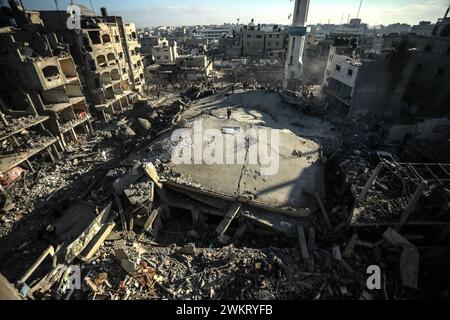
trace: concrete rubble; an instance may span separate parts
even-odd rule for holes
[[[448,235],[448,189],[433,187],[432,180],[446,181],[445,164],[436,159],[442,169],[439,178],[427,176],[427,188],[408,189],[417,206],[399,198],[396,180],[377,168],[385,166],[398,176],[402,166],[398,158],[409,154],[408,147],[400,154],[390,145],[386,152],[373,131],[349,126],[338,118],[300,115],[295,106],[284,104],[281,96],[269,91],[237,89],[232,95],[229,87],[222,87],[201,98],[191,89],[173,96],[162,105],[141,101],[124,114],[113,116],[109,123],[97,123],[94,136],[79,136],[80,141],[71,143],[54,163],[33,159],[35,173],[24,171],[2,190],[3,198],[1,221],[1,272],[15,284],[24,299],[83,299],[106,300],[149,299],[396,299],[425,297],[416,289],[427,288],[434,278],[426,272],[429,264],[441,254]],[[195,119],[203,119],[205,126],[221,128],[229,107],[233,110],[227,126],[236,128],[257,127],[282,128],[282,157],[297,163],[286,177],[263,178],[254,168],[236,167],[239,184],[233,187],[233,168],[222,174],[220,166],[196,168],[172,163],[170,134],[176,128],[191,128]],[[382,290],[370,291],[366,286],[368,265],[381,265],[385,271]],[[306,187],[293,180],[294,168],[310,168],[317,164],[317,173]],[[275,193],[265,202],[264,186],[270,186],[274,178],[274,185],[288,181],[294,185],[285,190],[294,198]],[[81,281],[80,290],[72,290],[67,284],[71,278],[73,265],[80,267]],[[430,291],[429,295],[446,295],[444,291]],[[317,151],[314,156],[306,148]],[[296,193],[305,187],[308,192]],[[277,105],[284,113],[276,112]],[[407,210],[409,216],[400,216]],[[358,217],[362,211],[365,218]]]
[[[19,1],[11,0],[0,11],[1,72],[0,123],[0,300],[348,300],[393,300],[449,298],[450,267],[450,126],[448,108],[448,79],[449,9],[428,34],[379,34],[358,18],[327,34],[308,28],[309,0],[295,2],[291,26],[251,24],[227,24],[227,29],[158,28],[156,37],[100,7],[101,16],[83,6],[78,27],[70,28],[75,12],[60,10],[27,11]]]

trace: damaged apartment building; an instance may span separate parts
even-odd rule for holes
[[[219,39],[219,55],[225,58],[237,58],[243,56],[247,57],[273,59],[285,59],[288,39],[288,35],[287,30],[283,29],[276,25],[269,31],[262,30],[260,25],[256,26],[253,21],[248,25],[243,26],[239,31],[233,31],[232,36],[225,35]]]
[[[5,172],[25,161],[30,165],[28,158],[47,149],[51,158],[58,157],[58,148],[61,152],[66,146],[66,142],[77,138],[76,130],[88,133],[92,132],[91,118],[77,70],[67,45],[60,42],[54,33],[48,32],[43,25],[38,12],[26,12],[12,0],[11,7],[15,17],[16,26],[5,26],[0,29],[1,80],[1,103],[2,121],[6,135],[2,136],[2,142],[7,144],[6,150],[7,154],[1,160],[1,172]],[[36,131],[40,133],[27,136],[16,134]],[[7,143],[13,143],[10,151]],[[26,149],[22,144],[30,146]]]
[[[415,136],[421,132],[427,132],[426,136],[430,139],[440,139],[448,135],[450,127],[448,107],[450,103],[450,94],[448,90],[450,82],[450,70],[448,66],[450,39],[449,35],[450,19],[446,16],[438,21],[431,36],[427,36],[412,34],[390,34],[384,36],[383,48],[380,54],[371,52],[367,53],[359,47],[356,41],[350,41],[336,42],[331,46],[322,90],[329,105],[337,107],[340,111],[352,118],[361,117],[367,117],[391,119],[399,124],[391,135],[397,140],[401,140],[409,135]]]
[[[69,45],[75,62],[79,67],[88,100],[94,107],[93,112],[103,117],[107,114],[119,113],[128,108],[136,95],[142,94],[144,82],[144,67],[140,51],[140,44],[138,40],[135,25],[131,23],[124,23],[121,17],[108,15],[106,8],[101,8],[102,16],[98,17],[88,11],[82,14],[80,30],[69,30],[66,26],[68,15],[65,11],[40,11],[41,16],[46,28],[53,31]]]
[[[82,29],[68,30],[66,23],[68,15],[65,11],[27,11],[16,1],[11,0],[8,7],[2,7],[0,35],[0,113],[1,119],[0,140],[2,147],[0,163],[0,174],[10,174],[22,170],[19,165],[24,164],[34,173],[31,157],[45,153],[54,161],[60,158],[60,153],[70,149],[69,143],[80,142],[79,134],[91,136],[94,132],[92,122],[94,118],[107,119],[109,114],[118,113],[130,108],[133,102],[142,93],[144,81],[142,58],[134,24],[123,23],[122,18],[107,16],[106,9],[102,8],[103,17],[95,17],[91,11],[81,5]]]
[[[147,80],[151,82],[162,82],[160,83],[179,81],[203,81],[209,78],[210,75],[213,68],[212,60],[209,60],[207,56],[203,55],[182,55],[178,56],[175,63],[158,65],[154,65],[148,68],[148,73]]]
[[[99,18],[83,7],[80,29],[70,30],[64,27],[68,14],[62,11],[25,11],[11,0],[16,25],[1,28],[2,111],[0,119],[0,143],[4,146],[0,160],[0,293],[26,300],[275,300],[279,299],[324,300],[395,300],[449,296],[450,166],[446,152],[432,157],[425,147],[437,149],[437,144],[403,143],[403,136],[417,137],[419,130],[448,141],[448,95],[449,21],[447,16],[436,24],[432,37],[387,35],[381,53],[365,51],[363,41],[350,35],[327,40],[332,46],[320,53],[325,80],[321,88],[304,88],[302,69],[309,1],[296,0],[292,26],[286,31],[265,32],[252,23],[241,31],[240,54],[261,59],[270,41],[273,54],[289,41],[285,71],[269,71],[283,80],[283,90],[256,80],[246,82],[249,69],[237,67],[241,73],[233,79],[215,78],[214,61],[202,54],[179,55],[149,67],[157,90],[156,97],[133,100],[141,95],[142,56],[135,28],[103,10]],[[35,175],[19,172],[25,163],[34,172],[28,157],[41,150],[53,159],[65,150],[57,164],[39,165]],[[368,286],[368,267],[382,268],[381,289],[373,290]],[[394,143],[380,134],[379,128],[387,117],[396,121],[389,134],[398,138]],[[39,140],[23,154],[20,145],[32,131]],[[95,118],[96,131],[86,142],[75,130],[93,131],[89,122]],[[440,123],[424,130],[418,119]],[[78,275],[79,288],[72,286],[73,274]]]

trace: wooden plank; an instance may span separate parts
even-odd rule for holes
[[[221,222],[216,229],[216,232],[220,238],[222,237],[232,222],[239,212],[241,208],[242,204],[238,202],[234,202],[230,207],[227,212],[224,218]]]
[[[143,166],[144,171],[150,179],[154,180],[153,181],[160,190],[163,186],[161,182],[158,174],[156,170],[156,169],[152,163],[148,163]]]
[[[318,203],[320,207],[321,211],[323,215],[323,217],[329,230],[333,232],[333,228],[329,219],[328,214],[326,210],[319,194],[317,193],[315,193],[315,196]]]
[[[160,212],[160,210],[158,209],[156,209],[152,211],[149,217],[145,223],[144,228],[144,230],[148,232],[149,231],[153,229],[153,224]]]
[[[92,222],[86,230],[74,241],[66,248],[64,256],[65,263],[70,263],[83,251],[96,235],[102,228],[104,224],[109,218],[110,213],[112,206],[112,201],[102,211]]]
[[[82,260],[86,261],[92,258],[94,255],[99,249],[116,225],[115,223],[112,223],[105,225],[94,238],[91,242],[83,251],[80,255],[81,255]]]
[[[49,254],[52,258],[55,254],[55,251],[53,247],[54,246],[49,246],[34,263],[25,273],[20,279],[18,283],[22,284],[26,282],[27,280],[36,270],[42,263]]]

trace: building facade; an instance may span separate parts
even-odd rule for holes
[[[271,30],[263,30],[260,25],[256,26],[253,23],[242,27],[239,31],[233,31],[232,36],[224,36],[219,39],[219,44],[218,51],[221,56],[225,58],[237,58],[242,56],[246,57],[275,59],[285,59],[288,39],[287,29],[280,29],[277,25],[273,26]]]
[[[152,55],[154,60],[156,64],[166,64],[175,63],[176,59],[178,55],[177,47],[177,43],[175,42],[171,42],[165,38],[159,38],[157,44],[152,49]]]
[[[58,137],[62,146],[66,146],[66,140],[71,138],[76,139],[76,130],[80,129],[87,133],[91,133],[89,108],[84,95],[80,77],[68,46],[60,42],[55,34],[46,30],[38,12],[26,12],[16,3],[10,2],[19,28],[7,27],[2,28],[0,32],[0,76],[1,86],[0,92],[3,113],[18,116],[37,115],[50,117],[45,124],[54,136]]]
[[[65,11],[40,11],[46,28],[55,32],[62,41],[70,46],[72,55],[78,67],[85,89],[85,93],[89,103],[93,106],[93,110],[103,117],[109,114],[120,112],[131,106],[133,98],[137,95],[142,94],[142,86],[144,82],[144,71],[140,48],[134,24],[124,24],[121,17],[108,16],[106,10],[102,8],[102,17],[82,16],[80,30],[69,30],[65,25],[68,16]]]

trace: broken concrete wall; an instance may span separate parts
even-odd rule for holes
[[[359,69],[352,96],[351,108],[349,112],[349,117],[353,117],[373,115],[373,116],[382,115],[389,100],[388,85],[390,76],[388,70],[386,62],[380,59],[381,60],[373,60],[366,62],[364,61],[362,66]]]

